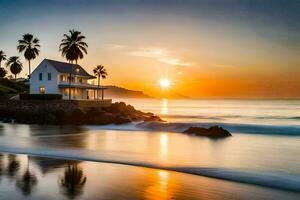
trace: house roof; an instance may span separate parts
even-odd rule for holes
[[[63,73],[70,74],[71,71],[72,73],[72,75],[82,76],[87,77],[91,79],[97,78],[96,77],[91,75],[83,69],[80,65],[76,64],[72,64],[64,62],[63,62],[47,59],[44,60],[46,61],[52,65],[59,73]]]

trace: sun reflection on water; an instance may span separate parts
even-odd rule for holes
[[[168,146],[169,142],[169,139],[167,134],[161,134],[160,137],[160,147],[159,152],[162,159],[165,159],[167,157],[169,148]]]
[[[168,106],[168,99],[163,99],[161,105],[161,114],[164,115],[168,114],[169,111]]]
[[[152,200],[165,200],[172,199],[173,195],[173,193],[172,189],[169,184],[170,184],[169,177],[169,172],[164,170],[158,170],[153,176],[153,180],[155,180],[154,184],[149,186],[146,190],[145,194],[146,194],[145,199]]]

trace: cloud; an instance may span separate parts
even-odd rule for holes
[[[133,56],[144,57],[148,58],[152,58],[162,63],[175,66],[188,66],[192,65],[192,63],[183,61],[179,58],[172,56],[170,51],[160,48],[139,48],[132,51],[128,53]]]
[[[190,66],[193,64],[188,62],[183,62],[179,59],[175,58],[161,58],[163,59],[159,59],[159,61],[170,65],[185,66]]]
[[[193,63],[184,61],[180,58],[173,55],[169,50],[162,48],[136,48],[124,45],[116,44],[107,44],[108,48],[114,50],[118,50],[126,52],[128,55],[132,56],[150,58],[162,63],[174,66],[189,66],[193,65]]]
[[[228,64],[212,64],[213,67],[224,68],[235,68],[236,66]]]
[[[117,44],[109,44],[107,45],[109,49],[118,50],[125,49],[129,46]]]
[[[163,57],[169,54],[168,53],[166,50],[158,48],[139,48],[130,52],[129,53],[130,55],[135,56],[145,57],[152,58],[156,58]]]

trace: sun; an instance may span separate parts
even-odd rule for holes
[[[164,89],[171,87],[170,86],[170,81],[168,79],[164,78],[163,78],[159,80],[160,87]]]

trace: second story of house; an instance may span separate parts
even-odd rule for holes
[[[70,79],[72,85],[88,85],[88,80],[96,78],[88,73],[79,65],[75,64],[71,64],[54,60],[44,59],[36,68],[32,73],[30,79],[30,93],[41,93],[41,88],[49,93],[58,93],[59,91],[58,85],[65,85],[70,84]]]

